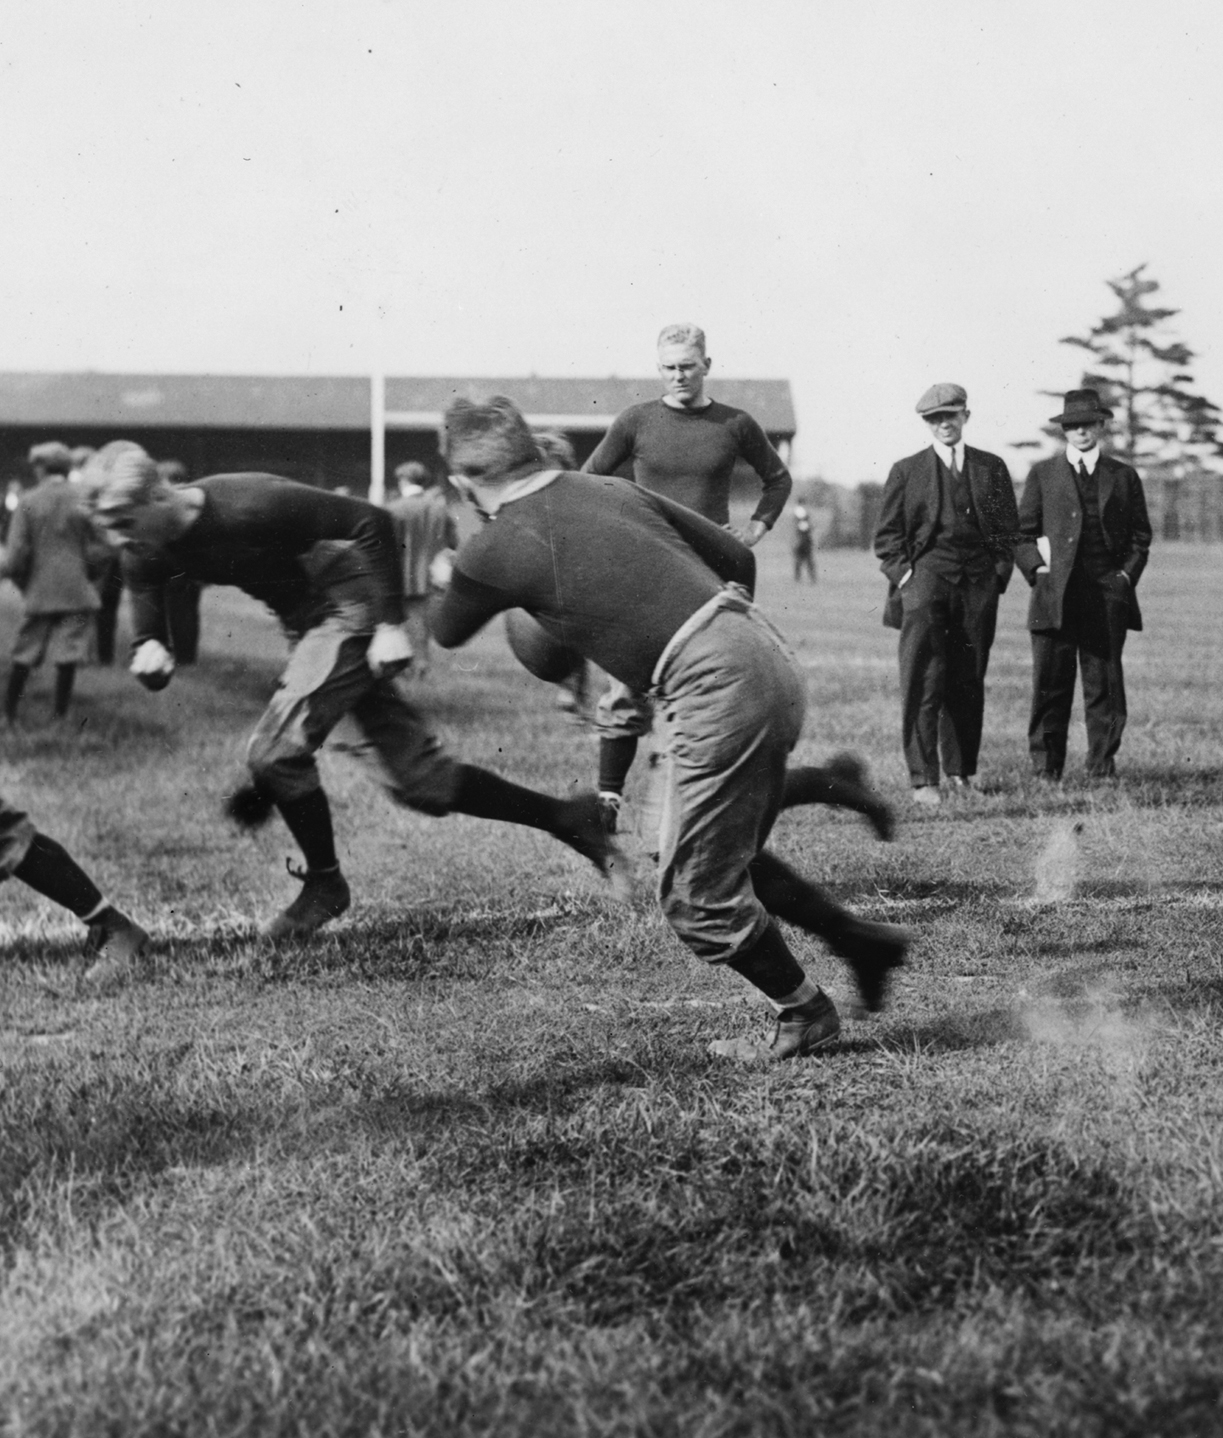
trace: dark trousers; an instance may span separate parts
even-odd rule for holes
[[[101,572],[95,582],[101,603],[96,615],[96,631],[98,660],[101,665],[111,665],[115,657],[115,642],[118,612],[123,590],[123,581],[119,557],[107,558]]]
[[[970,777],[976,773],[983,724],[984,682],[996,624],[998,588],[994,573],[981,580],[954,582],[928,570],[919,567],[900,592],[903,608],[899,652],[902,705],[902,743],[913,786],[937,785],[941,767],[950,776]]]
[[[1128,592],[1120,588],[1126,581],[1111,577],[1100,583],[1072,570],[1063,601],[1063,623],[1061,629],[1032,632],[1034,683],[1028,742],[1034,770],[1045,775],[1060,776],[1064,766],[1077,665],[1081,673],[1088,748],[1086,767],[1089,776],[1111,776],[1128,715],[1121,659],[1128,625]]]

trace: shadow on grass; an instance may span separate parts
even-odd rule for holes
[[[921,1025],[894,1025],[880,1038],[843,1039],[838,1053],[868,1053],[880,1050],[896,1053],[922,1053],[953,1052],[991,1047],[1027,1038],[1027,1034],[1021,1017],[1015,1009],[996,1007],[974,1013],[947,1014]]]

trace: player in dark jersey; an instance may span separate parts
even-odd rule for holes
[[[666,390],[661,399],[630,407],[617,417],[582,469],[589,474],[612,475],[630,466],[635,483],[689,507],[720,526],[728,528],[730,487],[736,463],[744,460],[760,477],[763,492],[751,518],[735,535],[750,547],[759,542],[781,516],[793,483],[787,468],[758,423],[746,412],[713,400],[704,391],[711,366],[703,330],[693,324],[666,326],[658,338],[658,369]],[[600,733],[598,787],[604,820],[610,832],[616,832],[625,784],[641,738],[650,732],[654,714],[648,698],[613,679],[597,706],[596,717]],[[849,808],[865,814],[883,840],[893,837],[893,811],[871,789],[864,764],[855,756],[841,753],[820,770],[812,768],[791,775],[782,805],[817,803]]]
[[[791,474],[759,425],[748,413],[713,400],[705,392],[705,380],[711,368],[704,332],[692,323],[664,327],[657,342],[657,364],[666,391],[660,399],[629,407],[617,417],[582,469],[589,474],[612,475],[631,467],[633,481],[688,507],[722,527],[730,527],[729,496],[735,465],[744,460],[761,478],[762,495],[750,520],[736,534],[745,544],[754,545],[769,531],[782,512],[792,486]],[[650,733],[654,714],[647,698],[613,681],[597,705],[596,716],[600,734],[598,787],[605,820],[614,833],[625,785],[641,737]]]
[[[288,666],[250,741],[247,758],[255,784],[229,811],[237,820],[255,824],[277,808],[305,857],[302,892],[264,931],[275,940],[309,934],[349,908],[350,894],[336,854],[331,815],[314,756],[339,719],[350,714],[381,763],[384,781],[394,800],[432,816],[456,812],[544,829],[589,859],[614,883],[627,882],[627,873],[603,832],[594,793],[562,801],[510,783],[486,770],[458,762],[445,753],[390,678],[410,662],[411,649],[403,629],[403,586],[393,521],[387,513],[361,500],[264,474],[216,475],[183,489],[167,485],[143,450],[122,440],[99,452],[84,477],[96,519],[124,549],[124,577],[132,599],[135,647],[131,670],[148,688],[163,688],[175,669],[166,627],[165,586],[180,575],[207,584],[232,584],[267,604],[279,617],[293,647]]]
[[[693,511],[621,479],[544,470],[529,430],[511,401],[497,397],[485,405],[456,400],[445,415],[443,440],[447,463],[492,521],[458,551],[446,593],[431,604],[433,634],[446,648],[461,644],[498,613],[521,606],[555,637],[634,690],[653,694],[664,733],[665,790],[657,888],[664,915],[682,941],[705,961],[726,964],[762,991],[779,1012],[771,1042],[721,1041],[713,1047],[720,1056],[773,1061],[813,1053],[833,1043],[841,1027],[836,1007],[794,959],[774,919],[779,918],[819,936],[851,966],[866,1010],[883,1007],[890,970],[903,962],[908,937],[897,928],[856,919],[764,848],[783,793],[787,758],[799,736],[806,703],[802,678],[780,639],[749,600],[756,569],[750,548]]]

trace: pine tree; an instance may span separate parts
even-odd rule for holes
[[[1219,430],[1223,416],[1218,407],[1194,389],[1195,381],[1188,368],[1196,355],[1187,345],[1165,334],[1165,327],[1179,311],[1147,303],[1160,287],[1158,282],[1145,276],[1146,263],[1108,284],[1119,302],[1119,310],[1101,319],[1086,336],[1064,336],[1059,342],[1083,349],[1091,356],[1090,368],[1084,369],[1079,387],[1096,389],[1107,406],[1115,411],[1111,444],[1120,457],[1141,469],[1165,469],[1169,467],[1209,468],[1223,456]]]

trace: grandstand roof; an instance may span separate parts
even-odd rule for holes
[[[365,377],[173,375],[82,373],[9,373],[0,373],[0,426],[133,427],[324,430],[368,430],[370,422],[370,380]],[[449,401],[457,396],[484,397],[496,393],[509,395],[534,422],[549,422],[563,428],[601,430],[627,405],[658,397],[660,389],[658,378],[562,378],[388,377],[386,383],[387,424],[392,428],[433,428]],[[749,411],[773,437],[793,437],[795,422],[789,383],[784,380],[732,380],[711,378],[709,392],[715,398]]]

